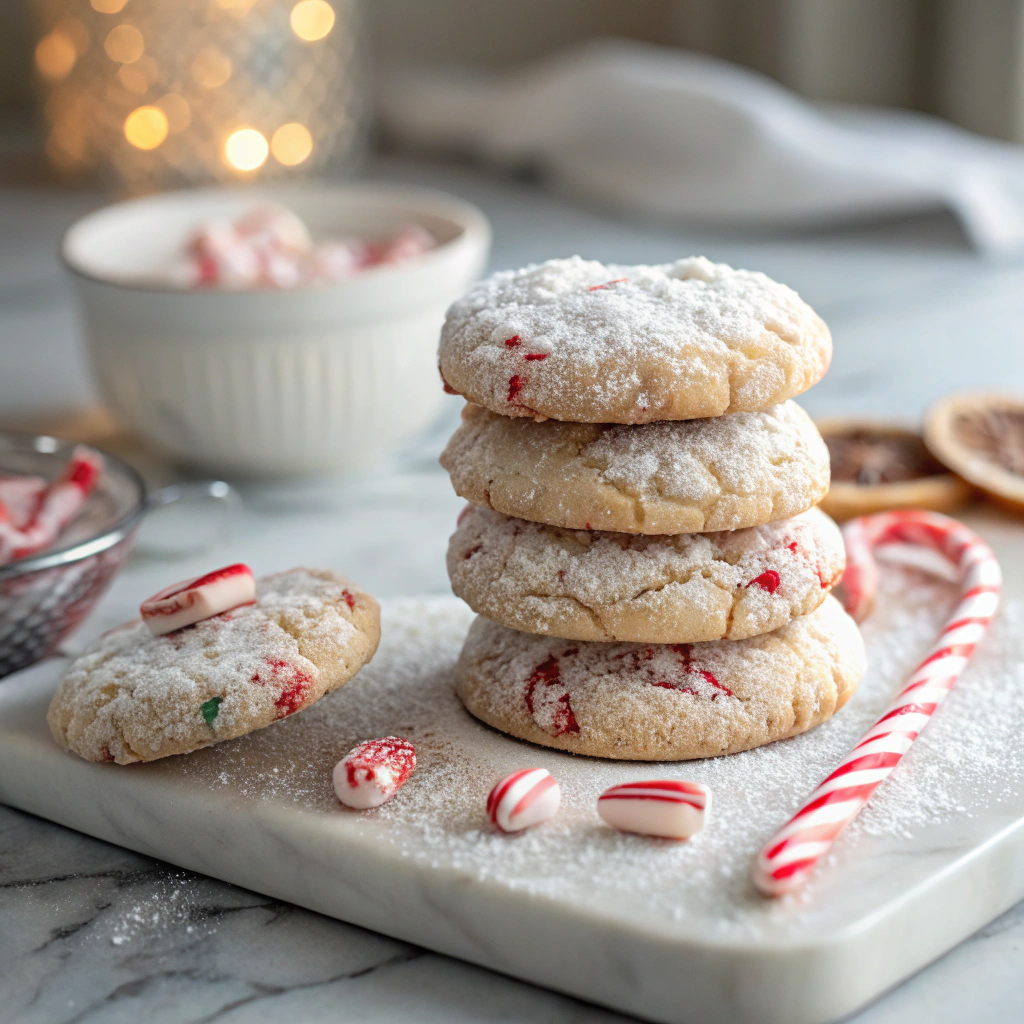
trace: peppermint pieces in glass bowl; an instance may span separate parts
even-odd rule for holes
[[[4,508],[0,537],[0,678],[30,665],[53,652],[64,638],[87,616],[129,554],[146,507],[145,484],[129,466],[88,446],[76,445],[50,437],[0,432],[0,500]]]

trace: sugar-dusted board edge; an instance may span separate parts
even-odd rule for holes
[[[448,868],[413,862],[373,837],[377,825],[355,815],[327,816],[299,808],[245,797],[231,790],[194,792],[160,764],[122,767],[86,763],[59,750],[44,725],[45,706],[63,666],[56,660],[11,678],[0,689],[0,801],[118,845],[516,977],[667,1024],[823,1024],[848,1015],[939,956],[1024,897],[1024,821],[1012,814],[992,815],[974,847],[950,825],[948,837],[931,834],[927,849],[911,850],[920,879],[897,898],[831,934],[746,943],[713,943],[681,925],[654,929],[627,923],[597,906],[572,905],[528,894]]]

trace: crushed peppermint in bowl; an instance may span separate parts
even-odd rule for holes
[[[242,189],[216,188],[164,193],[114,204],[81,218],[65,235],[61,252],[75,284],[92,363],[107,404],[121,422],[158,450],[218,474],[298,475],[359,468],[377,461],[433,422],[447,400],[435,385],[437,336],[446,310],[484,270],[490,244],[489,222],[473,205],[444,193],[405,185],[308,183],[302,185]]]
[[[128,465],[87,445],[76,445],[50,437],[0,431],[0,678],[46,657],[87,616],[130,553],[137,528],[146,510],[146,489],[140,477]]]

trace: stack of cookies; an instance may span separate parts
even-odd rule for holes
[[[446,387],[470,402],[441,459],[458,493],[469,501],[450,543],[447,564],[454,591],[477,612],[457,668],[457,693],[472,714],[495,728],[525,740],[579,753],[623,759],[672,760],[727,754],[798,734],[827,720],[853,693],[865,669],[859,630],[829,593],[842,574],[846,555],[836,524],[814,506],[829,489],[829,452],[809,417],[790,399],[821,379],[831,360],[831,337],[822,319],[790,289],[764,276],[693,258],[662,266],[610,266],[574,257],[494,275],[451,307],[442,334],[438,364]]]

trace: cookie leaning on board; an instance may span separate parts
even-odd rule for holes
[[[142,617],[105,633],[67,668],[46,715],[52,732],[61,747],[91,761],[112,761],[125,764],[185,753],[260,729],[305,708],[350,680],[374,656],[380,637],[380,607],[374,598],[339,574],[324,570],[299,568],[254,580],[248,566],[235,565],[163,590],[141,606]]]

